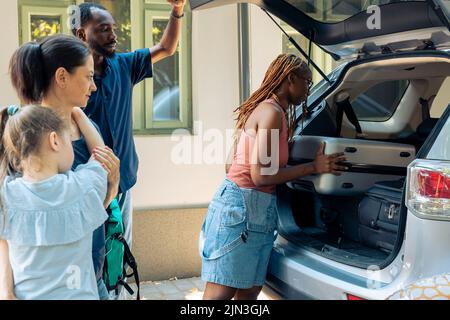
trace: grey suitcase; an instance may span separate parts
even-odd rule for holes
[[[376,183],[372,188],[370,188],[366,195],[360,203],[358,211],[359,217],[359,232],[360,242],[369,246],[383,250],[388,252],[392,251],[397,237],[401,206],[402,192],[405,179],[401,179],[396,181],[385,181]]]
[[[288,186],[295,189],[318,192],[317,194],[346,196],[363,195],[372,186],[379,181],[388,181],[397,180],[401,177],[406,175],[406,168],[415,158],[415,147],[411,145],[360,139],[352,139],[313,136],[296,136],[291,147],[289,164],[292,165],[313,161],[321,142],[326,142],[325,154],[331,154],[340,152],[344,153],[347,160],[344,165],[350,169],[344,172],[340,177],[332,174],[310,175],[288,183]]]

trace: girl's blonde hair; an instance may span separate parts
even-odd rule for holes
[[[22,174],[21,162],[31,155],[38,154],[43,140],[46,134],[53,132],[60,134],[67,129],[63,120],[51,109],[35,105],[31,105],[24,107],[11,107],[3,108],[0,112],[0,131],[2,143],[0,145],[0,181],[3,181],[6,175],[18,175]]]
[[[246,101],[234,111],[237,115],[237,122],[236,127],[237,131],[242,130],[251,114],[261,102],[272,97],[274,93],[288,76],[293,72],[309,72],[309,68],[305,62],[297,56],[292,54],[280,54],[270,65],[266,73],[263,81],[259,89],[254,92],[247,101]],[[296,117],[295,116],[295,105],[290,105],[287,113],[288,133],[289,140],[291,139],[293,134]]]

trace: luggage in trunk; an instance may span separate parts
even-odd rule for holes
[[[313,136],[296,136],[290,151],[290,165],[305,163],[313,161],[321,142],[326,142],[325,154],[330,154],[339,152],[343,152],[347,160],[344,165],[350,169],[342,173],[341,177],[332,174],[310,175],[288,183],[289,187],[300,190],[317,192],[318,194],[329,195],[346,196],[363,195],[373,185],[378,181],[398,180],[401,176],[406,176],[406,169],[410,162],[415,159],[415,147],[411,145],[369,140],[361,139],[352,139]]]
[[[381,249],[388,252],[392,251],[397,237],[398,227],[401,207],[402,193],[404,182],[404,178],[396,181],[385,181],[376,183],[372,188],[370,188],[366,195],[360,203],[358,211],[359,217],[359,232],[360,242],[370,247]]]

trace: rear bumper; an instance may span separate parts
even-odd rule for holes
[[[313,299],[326,300],[346,300],[348,294],[371,300],[383,300],[389,297],[397,290],[393,285],[363,276],[364,274],[368,274],[366,270],[358,270],[360,274],[356,274],[349,271],[351,267],[345,266],[341,268],[331,264],[325,263],[319,259],[314,258],[312,254],[305,254],[285,250],[281,246],[276,246],[273,251],[269,265],[266,285],[272,289],[281,298],[287,300],[309,300]],[[379,272],[386,272],[382,270]]]

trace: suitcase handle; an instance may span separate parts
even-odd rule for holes
[[[400,157],[405,158],[409,158],[411,155],[411,153],[407,152],[401,152],[400,155]]]
[[[388,212],[388,218],[389,220],[393,220],[396,212],[397,210],[396,211],[396,206],[395,204],[391,204],[389,207]]]

